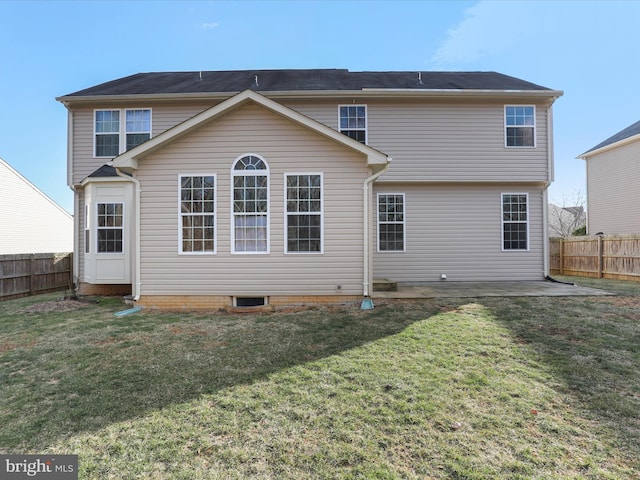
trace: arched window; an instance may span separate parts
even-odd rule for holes
[[[233,217],[233,253],[268,253],[269,249],[269,173],[268,166],[264,159],[254,154],[249,154],[241,157],[234,162],[232,169],[233,189],[232,193]]]

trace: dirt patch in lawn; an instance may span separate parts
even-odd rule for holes
[[[87,306],[87,302],[71,299],[61,299],[59,300],[55,300],[33,304],[18,311],[18,313],[37,313],[60,312],[75,310]]]

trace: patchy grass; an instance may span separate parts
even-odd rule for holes
[[[633,479],[640,467],[640,284],[572,279],[579,284],[621,293],[615,297],[525,297],[377,302],[375,310],[362,312],[356,306],[254,315],[144,313],[114,318],[113,313],[124,308],[117,300],[105,299],[63,310],[51,295],[0,303],[0,452],[80,454],[80,479],[380,478],[531,479]]]

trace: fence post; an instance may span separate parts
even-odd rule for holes
[[[35,262],[35,255],[31,253],[29,262],[30,264],[30,268],[29,285],[30,295],[34,295],[35,291],[35,282],[36,284],[35,277],[35,269],[36,271]]]
[[[564,275],[564,239],[560,237],[559,246],[559,267],[560,275]]]
[[[603,278],[603,272],[604,268],[603,261],[603,237],[602,235],[598,235],[598,241],[597,245],[598,255],[598,278]]]

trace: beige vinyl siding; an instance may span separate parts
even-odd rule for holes
[[[588,217],[588,233],[593,234],[600,232],[607,234],[627,234],[640,232],[640,201],[638,201],[640,189],[640,141],[632,143],[589,158],[586,165],[587,169]]]
[[[415,185],[391,184],[380,184],[375,187],[375,193],[405,193],[406,230],[405,235],[406,252],[374,252],[374,278],[384,278],[403,283],[416,283],[440,281],[440,274],[446,274],[448,282],[463,281],[506,281],[539,280],[543,278],[543,194],[541,189],[512,184],[474,186],[455,184],[442,185],[432,184]],[[529,251],[503,251],[501,231],[501,193],[529,193]]]
[[[506,148],[504,134],[504,105],[509,104],[533,104],[529,101],[475,102],[420,100],[397,100],[336,98],[324,100],[297,100],[277,99],[281,103],[337,130],[338,126],[338,105],[354,103],[367,105],[369,145],[391,156],[393,161],[390,171],[379,181],[440,181],[444,182],[469,181],[504,181],[545,182],[550,178],[547,142],[547,106],[536,104],[536,148]],[[74,112],[74,183],[78,183],[109,159],[93,157],[93,108],[76,108]],[[94,108],[152,108],[153,137],[214,105],[214,101],[210,103],[158,104],[147,103],[105,106],[100,104]]]
[[[142,108],[152,108],[152,138],[214,105],[214,103],[208,104],[156,104],[152,102],[147,103],[119,105],[100,105],[89,108],[75,108],[73,112],[73,135],[74,169],[72,181],[76,185],[98,168],[111,160],[110,158],[94,158],[94,110],[99,109]]]
[[[142,295],[224,295],[237,296],[362,294],[363,276],[363,219],[362,183],[369,174],[365,158],[334,142],[254,105],[247,105],[181,139],[161,151],[140,161],[137,176],[142,185],[141,210],[141,254]],[[245,154],[258,154],[269,164],[270,212],[270,254],[231,254],[231,167],[235,160]],[[324,174],[324,254],[285,254],[284,212],[284,174],[306,172]],[[178,255],[178,178],[179,174],[215,174],[217,181],[217,255]]]
[[[480,182],[545,182],[550,178],[547,140],[547,107],[540,104],[536,106],[536,148],[505,148],[504,119],[504,105],[509,104],[532,104],[528,102],[506,101],[502,103],[476,103],[412,101],[391,101],[359,99],[354,103],[367,105],[368,125],[368,144],[392,157],[393,161],[388,173],[383,176],[379,181]],[[335,129],[338,127],[338,105],[351,103],[338,100],[332,104],[328,102],[282,102],[287,105]]]

